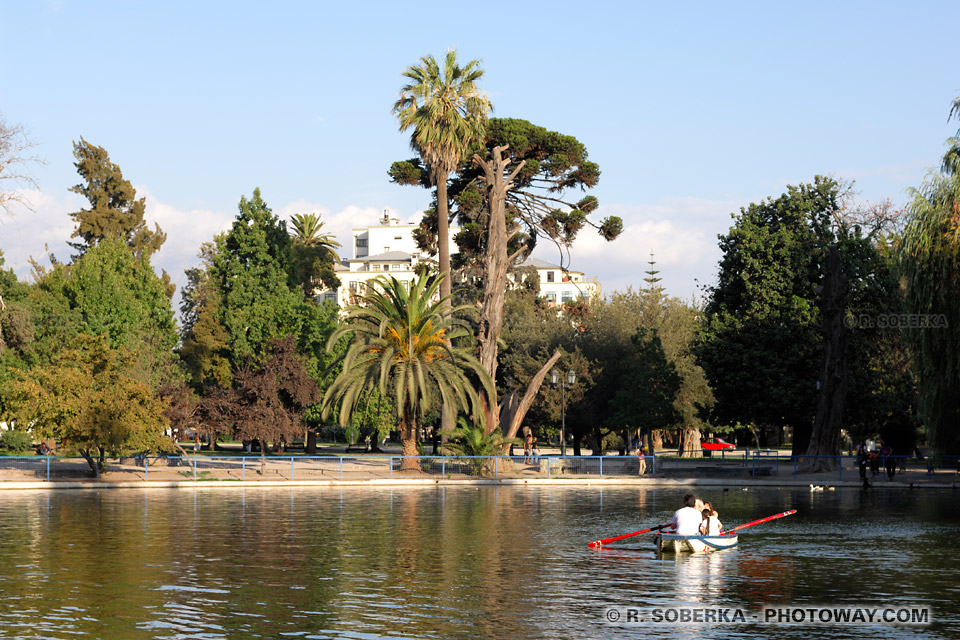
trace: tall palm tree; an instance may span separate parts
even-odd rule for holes
[[[457,63],[456,50],[450,50],[445,56],[442,69],[432,55],[421,57],[420,64],[409,67],[402,75],[410,80],[402,88],[393,110],[398,119],[401,132],[413,127],[411,146],[421,157],[437,190],[438,244],[439,270],[446,276],[442,281],[440,292],[442,300],[450,296],[449,204],[447,194],[447,178],[459,165],[471,145],[484,138],[487,114],[492,109],[486,95],[474,84],[485,73],[479,66],[481,60],[472,60],[461,68]]]
[[[391,397],[397,407],[404,458],[401,469],[417,469],[417,435],[422,414],[439,403],[448,408],[461,408],[482,420],[483,412],[479,395],[474,385],[478,382],[489,395],[493,386],[489,376],[469,349],[458,345],[457,340],[472,334],[469,325],[461,316],[473,308],[466,306],[451,309],[436,295],[442,277],[422,275],[409,284],[409,291],[395,278],[376,278],[362,305],[347,307],[347,320],[328,340],[328,351],[332,351],[342,337],[352,334],[352,342],[342,359],[343,369],[325,394],[323,408],[325,417],[336,403],[340,405],[339,419],[342,426],[347,424],[364,391],[374,388]]]

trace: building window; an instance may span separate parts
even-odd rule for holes
[[[402,240],[402,237],[400,236],[395,236],[394,239],[397,240]]]
[[[365,248],[368,246],[368,242],[366,238],[359,238],[359,236],[356,240],[356,244],[357,248]]]
[[[545,297],[546,301],[552,304],[556,304],[556,293],[554,292],[549,292],[545,294]]]
[[[390,252],[390,248],[389,246],[385,246],[384,249],[384,253],[386,253]]]
[[[572,302],[574,298],[572,291],[566,290],[562,292],[562,303]]]
[[[349,291],[352,293],[356,293],[358,290],[358,282],[354,281],[350,281],[349,284]]]
[[[551,283],[555,281],[555,276],[553,271],[548,271],[547,274],[547,282]]]
[[[403,265],[398,263],[394,263],[396,264],[391,265],[391,270],[396,271],[401,271],[403,267]]]

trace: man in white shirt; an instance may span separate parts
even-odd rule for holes
[[[676,534],[686,536],[697,536],[701,534],[699,530],[703,519],[702,512],[702,504],[694,494],[686,494],[683,499],[684,506],[675,512],[671,524]]]

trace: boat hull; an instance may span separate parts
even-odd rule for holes
[[[716,536],[685,536],[668,533],[662,533],[655,537],[656,546],[661,552],[678,553],[708,553],[713,551],[735,547],[739,543],[737,534]]]

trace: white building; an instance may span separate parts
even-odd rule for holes
[[[578,271],[564,270],[561,266],[531,257],[524,261],[520,267],[535,267],[539,276],[540,295],[551,305],[562,304],[579,300],[586,300],[599,299],[602,292],[602,287],[596,279],[586,280],[584,274]]]
[[[435,259],[418,250],[412,233],[418,224],[400,224],[398,219],[390,217],[389,211],[385,211],[379,225],[353,230],[353,257],[345,260],[334,269],[341,282],[339,289],[320,292],[319,298],[336,302],[341,307],[358,302],[366,290],[368,280],[384,275],[391,276],[407,286],[416,277],[415,268],[421,262],[435,263]],[[541,295],[551,304],[560,304],[577,300],[599,298],[602,286],[595,280],[587,281],[582,272],[565,270],[560,266],[530,257],[521,266],[536,268],[539,276]],[[456,247],[452,237],[459,231],[459,227],[450,227],[450,247]]]

